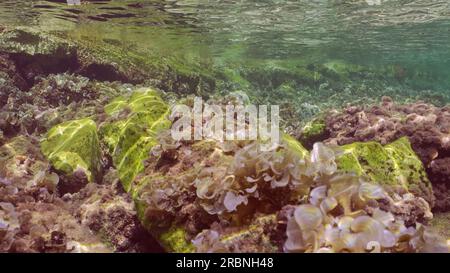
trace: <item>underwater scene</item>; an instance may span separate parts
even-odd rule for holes
[[[155,252],[160,253],[276,253],[285,252],[308,253],[448,253],[450,249],[450,2],[435,0],[52,0],[46,1],[0,0],[0,252],[65,253]]]

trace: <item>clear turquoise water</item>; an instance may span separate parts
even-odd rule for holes
[[[372,92],[371,97],[389,94],[389,85],[402,89],[401,96],[414,99],[431,91],[442,96],[439,100],[446,102],[450,92],[450,1],[414,0],[202,0],[160,1],[156,0],[142,1],[120,0],[86,1],[80,6],[68,6],[64,0],[42,1],[14,0],[1,0],[0,5],[0,24],[34,26],[42,31],[63,33],[75,39],[86,39],[102,41],[129,48],[141,54],[157,54],[163,57],[169,56],[195,63],[201,62],[211,64],[221,69],[225,67],[236,70],[251,63],[253,67],[280,67],[288,70],[297,67],[334,62],[358,65],[376,73],[378,78],[384,78],[383,73],[394,70],[393,81],[385,81],[378,87],[376,80],[365,82],[366,75],[359,80],[364,84],[375,87],[352,95],[358,97]],[[327,86],[312,86],[316,92],[326,91],[323,99],[317,94],[317,100],[324,100],[334,93],[344,92],[345,88],[358,88],[353,86],[338,86],[327,91]],[[275,87],[265,88],[263,82],[255,88],[271,93]],[[313,94],[307,99],[315,100]]]

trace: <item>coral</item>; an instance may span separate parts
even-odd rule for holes
[[[120,178],[126,191],[130,190],[130,185],[136,175],[144,169],[143,162],[148,156],[150,149],[157,144],[156,136],[159,131],[170,126],[170,121],[166,118],[169,108],[160,97],[157,91],[150,89],[141,89],[132,93],[129,98],[120,97],[115,99],[109,104],[105,106],[105,112],[111,117],[101,125],[100,132],[101,138],[107,147],[112,156],[113,162],[119,172]]]
[[[421,160],[426,170],[429,179],[433,185],[436,202],[433,210],[445,211],[449,208],[450,201],[448,197],[449,189],[447,161],[449,148],[450,118],[450,110],[446,107],[438,107],[421,102],[406,104],[396,104],[389,97],[384,97],[380,105],[361,107],[349,106],[341,112],[330,112],[326,118],[327,128],[331,136],[324,142],[342,145],[360,141],[368,141],[373,140],[385,145],[405,135],[410,140],[412,148]]]
[[[83,181],[83,177],[90,182],[99,181],[102,175],[101,154],[96,125],[94,121],[88,118],[79,120],[69,121],[53,127],[42,140],[41,145],[42,152],[52,164],[55,169],[65,174],[73,177],[72,183]],[[68,185],[68,188],[76,188],[80,188],[76,185]]]
[[[383,146],[377,142],[357,142],[341,146],[342,152],[337,158],[337,161],[339,169],[348,172],[352,172],[358,175],[365,175],[369,177],[371,181],[394,188],[402,188],[426,199],[428,202],[433,203],[433,195],[430,182],[427,177],[423,165],[413,151],[407,138],[401,138],[385,146]]]

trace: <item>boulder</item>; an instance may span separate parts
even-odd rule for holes
[[[342,171],[347,172],[352,172],[358,175],[364,175],[372,182],[394,189],[403,189],[423,198],[432,204],[433,200],[432,188],[422,163],[415,153],[412,149],[408,138],[404,137],[384,146],[377,142],[372,141],[368,142],[357,142],[341,146],[342,152],[337,159],[338,168]]]
[[[105,107],[105,112],[112,119],[105,122],[100,129],[100,134],[103,142],[107,147],[112,158],[113,163],[119,172],[119,176],[123,186],[126,191],[130,191],[132,182],[137,174],[143,171],[144,167],[143,161],[147,159],[151,148],[158,143],[156,138],[159,131],[170,126],[170,121],[166,118],[170,107],[162,100],[157,91],[150,89],[140,89],[131,94],[129,97],[119,97],[115,99]]]
[[[102,173],[101,154],[99,141],[97,133],[97,127],[94,121],[88,117],[84,119],[75,120],[62,123],[50,129],[44,138],[42,139],[41,146],[42,153],[47,157],[55,169],[63,173],[69,177],[73,177],[78,184],[82,180],[88,180],[84,182],[100,181]]]
[[[133,183],[130,191],[136,204],[138,216],[143,224],[168,252],[191,252],[201,249],[200,245],[193,244],[192,239],[198,237],[201,231],[212,227],[223,221],[231,224],[229,229],[221,229],[215,238],[222,251],[231,249],[238,245],[246,252],[256,251],[261,252],[276,251],[277,247],[270,239],[268,228],[275,229],[276,225],[274,214],[281,206],[305,197],[309,190],[311,181],[307,176],[299,183],[305,168],[305,160],[310,154],[298,141],[284,134],[282,143],[278,150],[260,152],[258,157],[258,142],[243,143],[235,142],[221,143],[214,140],[204,140],[165,147],[160,155],[151,155],[146,163],[144,172],[138,175]],[[271,160],[272,167],[268,169],[263,165],[270,162],[266,160]]]

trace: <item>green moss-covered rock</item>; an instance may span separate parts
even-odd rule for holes
[[[179,227],[173,227],[159,236],[159,240],[162,246],[166,249],[170,250],[170,252],[181,253],[191,253],[195,251],[195,248],[192,243],[185,239],[187,235],[186,232],[183,228]]]
[[[403,137],[385,146],[386,150],[394,162],[395,162],[397,179],[400,180],[400,183],[407,186],[408,190],[413,193],[424,197],[431,202],[433,198],[431,183],[428,178],[426,172],[422,163],[413,150],[407,137]]]
[[[201,178],[201,173],[207,169],[214,168],[218,174],[223,170],[231,167],[235,163],[233,154],[221,151],[221,144],[212,140],[203,140],[194,143],[181,145],[177,150],[177,154],[173,160],[164,159],[161,164],[157,163],[160,159],[152,158],[143,173],[136,177],[130,187],[130,193],[136,205],[138,217],[143,225],[160,243],[169,252],[191,252],[195,250],[189,238],[192,238],[192,229],[185,223],[186,219],[183,215],[184,209],[197,207],[198,196],[193,185],[197,179]],[[230,216],[235,228],[225,232],[226,236],[219,238],[221,246],[230,251],[235,244],[244,247],[259,245],[260,249],[253,249],[258,252],[273,251],[275,247],[271,244],[268,233],[266,231],[268,226],[274,227],[277,221],[269,222],[274,216],[253,218],[253,213],[243,211],[237,214],[244,215],[248,213],[251,224],[238,220],[239,216],[234,217]],[[283,151],[299,158],[306,158],[310,153],[298,141],[287,135],[282,135]],[[211,215],[198,207],[195,211],[197,224],[207,226],[213,222],[218,221],[215,215]],[[281,198],[286,199],[292,198],[298,192],[283,192]],[[255,204],[248,207],[249,212],[259,204]]]
[[[165,211],[155,208],[150,208],[149,202],[148,198],[156,192],[169,188],[178,189],[178,190],[189,187],[204,167],[206,161],[214,163],[231,158],[223,154],[213,159],[212,156],[216,148],[216,143],[213,141],[204,140],[193,144],[189,148],[192,154],[187,159],[179,158],[177,163],[173,167],[176,171],[163,172],[152,167],[148,167],[143,174],[136,177],[130,187],[130,194],[135,203],[138,217],[142,224],[167,252],[177,252],[185,253],[194,251],[194,247],[188,239],[187,233],[184,226],[173,222],[173,215],[178,208],[177,205],[169,206]],[[187,167],[183,165],[191,163],[195,162],[197,163]],[[174,191],[174,195],[179,194]]]
[[[47,134],[43,139],[41,143],[41,150],[51,163],[55,169],[69,175],[77,171],[81,170],[85,173],[87,178],[90,182],[98,180],[101,173],[101,155],[96,125],[94,121],[86,117],[85,119],[75,120],[62,123],[50,129]]]
[[[42,55],[57,55],[61,56],[65,54],[71,55],[73,51],[73,46],[66,41],[52,36],[46,35],[41,32],[27,28],[18,28],[5,31],[0,36],[0,51],[18,54],[25,54],[33,56]]]
[[[342,146],[343,153],[337,158],[338,168],[343,171],[356,173],[358,175],[365,175],[373,182],[390,187],[395,188],[401,187],[423,197],[428,201],[432,202],[432,195],[431,184],[426,175],[423,165],[412,149],[408,139],[404,137],[387,145],[383,146],[377,142],[358,142]]]
[[[283,134],[282,139],[282,140],[288,149],[296,153],[299,158],[304,158],[308,156],[309,156],[309,151],[303,147],[303,145],[298,141],[294,138],[286,134]]]
[[[306,124],[305,125],[302,129],[299,138],[300,141],[306,148],[311,149],[314,143],[317,142],[322,141],[327,138],[328,134],[326,127],[325,121],[323,117],[319,117],[319,118],[314,119]]]
[[[129,98],[123,97],[116,98],[109,104],[105,106],[105,111],[108,115],[113,116],[125,111],[130,113],[124,118],[120,118],[114,121],[105,123],[100,130],[102,139],[112,156],[113,162],[119,173],[120,178],[125,190],[130,191],[132,182],[137,174],[141,172],[144,167],[143,162],[148,156],[150,149],[157,144],[156,136],[161,130],[170,127],[170,122],[167,118],[169,107],[160,97],[157,91],[150,89],[143,89],[134,92]]]

